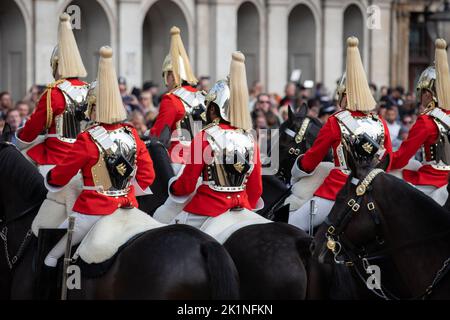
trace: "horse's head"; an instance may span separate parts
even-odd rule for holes
[[[360,180],[351,175],[346,184],[338,194],[336,201],[325,222],[321,226],[316,234],[312,247],[313,255],[323,263],[329,263],[343,261],[350,261],[354,262],[355,256],[363,256],[379,250],[383,247],[384,242],[381,230],[384,219],[380,214],[378,205],[372,195],[372,185],[377,178],[384,173],[380,170],[373,170],[367,176]]]
[[[278,146],[279,150],[279,172],[276,174],[286,182],[289,182],[291,177],[291,170],[294,163],[298,156],[306,152],[311,147],[317,136],[322,126],[319,120],[307,116],[308,108],[306,104],[303,104],[298,112],[294,112],[290,105],[288,108],[288,118],[280,127]]]

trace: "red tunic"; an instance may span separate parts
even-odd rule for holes
[[[255,142],[255,166],[248,179],[245,191],[235,192],[220,192],[213,190],[207,185],[203,184],[199,186],[194,196],[189,203],[185,206],[184,211],[195,214],[215,217],[235,207],[241,207],[251,210],[255,208],[262,193],[262,188],[261,165],[259,151]],[[212,158],[212,151],[208,141],[204,137],[206,131],[202,131],[195,136],[190,148],[190,160],[184,169],[182,174],[171,186],[171,192],[176,196],[185,196],[190,194],[195,191],[196,184],[198,179],[202,173],[208,160]],[[235,129],[234,127],[224,124],[219,124],[222,129]],[[201,146],[201,154],[196,148],[196,146]]]
[[[331,146],[333,148],[334,162],[336,167],[340,166],[337,156],[336,150],[341,142],[341,132],[339,124],[335,114],[330,117],[326,123],[321,129],[312,147],[300,159],[299,168],[306,172],[312,172],[324,158]],[[323,198],[330,200],[335,201],[338,193],[346,183],[348,175],[338,168],[333,168],[325,179],[322,185],[315,191],[314,195]],[[392,154],[392,146],[388,129],[385,121],[381,118],[384,128],[385,135],[384,148],[388,154]],[[350,111],[353,116],[365,116],[364,113],[356,111]]]
[[[165,126],[167,125],[171,131],[172,135],[177,129],[177,123],[185,117],[185,108],[180,98],[170,92],[163,95],[160,103],[159,112],[153,126],[150,130],[150,135],[159,137]],[[187,157],[185,153],[189,151],[189,146],[183,147],[179,146],[180,142],[176,140],[172,141],[168,151],[173,163],[185,163],[187,159],[183,159],[183,154]],[[183,86],[184,89],[191,92],[197,92],[198,90],[191,86]],[[175,148],[175,152],[171,151]]]
[[[48,184],[60,187],[65,185],[81,170],[85,186],[94,186],[93,178],[91,170],[93,166],[97,163],[99,156],[99,151],[97,146],[90,136],[89,132],[85,131],[78,135],[77,139],[72,148],[64,160],[50,171],[48,177]],[[94,190],[83,190],[74,205],[73,211],[90,215],[106,215],[111,214],[118,208],[126,206],[138,207],[133,185],[131,186],[128,195],[116,197],[112,197],[101,194]],[[153,183],[155,175],[152,161],[145,145],[140,138],[136,130],[132,128],[137,148],[136,156],[137,162],[137,172],[135,177],[139,186],[144,190]],[[108,131],[115,130],[128,124],[113,124],[115,125],[102,124]]]
[[[65,142],[63,142],[55,137],[47,137],[44,142],[34,146],[27,151],[28,156],[39,165],[51,165],[58,164],[72,148],[73,144]],[[18,135],[18,138],[26,142],[31,142],[39,136],[45,129],[47,118],[47,92],[41,96],[41,97],[32,115]],[[49,134],[55,134],[56,130],[55,117],[60,114],[65,110],[65,100],[63,94],[59,88],[56,87],[51,89],[51,106],[53,114],[51,125],[48,131]],[[65,79],[75,86],[84,86],[86,83],[75,78]]]
[[[424,147],[427,161],[431,161],[430,152],[430,146],[435,143],[439,137],[439,131],[437,126],[432,117],[425,114],[423,114],[418,117],[416,122],[410,130],[407,139],[403,141],[399,149],[393,155],[392,169],[400,169],[406,166],[409,161],[416,153],[423,144]],[[404,180],[413,184],[414,185],[430,185],[439,188],[447,184],[449,171],[435,169],[429,165],[426,164],[421,166],[418,171],[403,170],[403,176]],[[450,114],[450,110],[443,110],[446,114]]]

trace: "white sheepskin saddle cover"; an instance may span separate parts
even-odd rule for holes
[[[75,202],[82,190],[82,179],[81,174],[77,174],[63,189],[57,192],[48,192],[47,196],[40,208],[32,224],[32,231],[37,237],[40,228],[58,228],[71,213]],[[40,166],[39,168],[40,172],[44,175],[54,166]]]
[[[297,182],[292,186],[291,193],[292,193],[285,201],[285,205],[290,204],[290,212],[298,210],[305,203],[310,200],[313,196],[315,191],[322,185],[325,179],[329,174],[331,170],[335,167],[333,163],[329,162],[321,162],[314,171],[312,175],[303,177]]]
[[[434,200],[440,205],[443,206],[447,200],[448,196],[447,185],[445,185],[440,188],[437,189],[429,194],[427,195],[430,197]],[[392,175],[396,176],[398,178],[403,180],[403,170],[407,169],[408,170],[414,171],[418,171],[422,164],[418,161],[414,159],[411,159],[405,167],[401,169],[393,170],[389,173]]]
[[[113,257],[120,247],[137,234],[159,227],[165,226],[165,224],[159,223],[147,214],[136,208],[131,209],[118,209],[113,214],[103,217],[95,224],[82,241],[75,254],[76,257],[80,257],[85,262],[90,264],[103,262]]]
[[[252,211],[245,209],[238,211],[230,210],[216,217],[208,219],[201,227],[200,230],[206,233],[216,239],[219,243],[223,244],[233,233],[242,228],[251,225],[268,223],[273,222],[263,217]]]

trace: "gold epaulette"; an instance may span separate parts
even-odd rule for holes
[[[219,124],[219,121],[214,121],[208,124],[204,127],[203,127],[201,131],[204,131],[210,128]]]
[[[62,83],[67,80],[65,79],[60,79],[56,81],[49,84],[47,84],[47,88],[46,89],[41,96],[42,97],[45,93],[46,95],[46,102],[47,116],[45,130],[48,130],[51,126],[53,118],[53,113],[51,105],[51,92],[53,88],[54,88],[61,83]]]

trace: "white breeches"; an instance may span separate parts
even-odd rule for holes
[[[159,207],[155,212],[153,216],[154,219],[162,223],[168,224],[181,212],[188,201],[182,202],[176,202],[169,196],[166,200],[164,204]],[[185,166],[184,164],[172,163],[172,167],[176,176],[180,176]]]
[[[334,204],[334,201],[315,196],[310,200],[314,200],[315,204],[314,208],[313,215],[311,215],[311,201],[308,201],[302,205],[299,209],[295,211],[290,213],[288,223],[293,225],[307,232],[309,231],[311,221],[311,217],[313,217],[313,226],[316,227],[323,223],[330,212]]]
[[[194,227],[200,229],[200,228],[208,219],[212,219],[212,217],[189,213],[185,211],[182,211],[172,219],[169,224],[186,224]]]
[[[89,215],[73,212],[72,216],[76,217],[75,218],[74,228],[72,236],[72,246],[80,243],[85,236],[98,220],[105,216],[99,215]],[[47,255],[44,261],[45,265],[52,267],[55,267],[59,258],[65,254],[66,247],[67,241],[67,235],[65,235]],[[60,229],[68,229],[68,218],[57,228]]]

